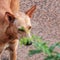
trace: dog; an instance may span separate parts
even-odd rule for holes
[[[26,35],[29,35],[30,38],[32,36],[30,36],[31,25],[30,19],[32,15],[32,14],[36,8],[36,5],[34,6],[25,13],[19,11],[20,7],[19,9],[19,0],[0,0],[0,57],[2,53],[4,50],[9,50],[10,54],[10,60],[17,60],[17,49],[19,40],[18,37],[18,31],[20,27],[24,27],[24,31],[28,34]],[[29,32],[28,33],[28,31],[29,31]]]

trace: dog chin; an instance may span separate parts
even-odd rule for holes
[[[31,38],[31,33],[29,33],[31,32],[27,33],[27,37]]]

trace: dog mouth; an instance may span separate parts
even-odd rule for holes
[[[27,41],[26,46],[28,46],[32,45],[32,41]],[[26,37],[31,38],[31,36],[30,32],[27,32],[27,34],[28,36]]]
[[[19,32],[27,34],[26,35],[26,37],[31,38],[31,34],[30,31],[27,31],[22,27],[18,29]],[[26,44],[23,45],[28,46],[32,45],[32,41],[27,40]]]

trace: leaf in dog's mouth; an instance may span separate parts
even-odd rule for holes
[[[24,38],[20,39],[20,44],[22,45],[26,45],[27,46],[32,44],[31,38],[22,37]]]
[[[32,44],[31,38],[32,38],[29,30],[26,29],[25,31],[24,27],[20,27],[19,30],[19,31],[26,32],[27,36],[28,37],[22,37],[24,38],[20,39],[20,43],[27,46]]]
[[[24,32],[25,31],[24,27],[21,27],[17,30],[22,31]]]

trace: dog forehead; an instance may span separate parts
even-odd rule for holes
[[[23,20],[30,20],[30,17],[24,13],[22,12],[20,12],[20,19]]]
[[[30,21],[30,18],[27,14],[25,18],[25,19],[29,21]]]
[[[14,23],[17,25],[15,26],[26,25],[30,25],[31,24],[30,19],[30,17],[24,13],[23,12],[19,12],[19,14],[16,14],[18,18],[16,19]]]

